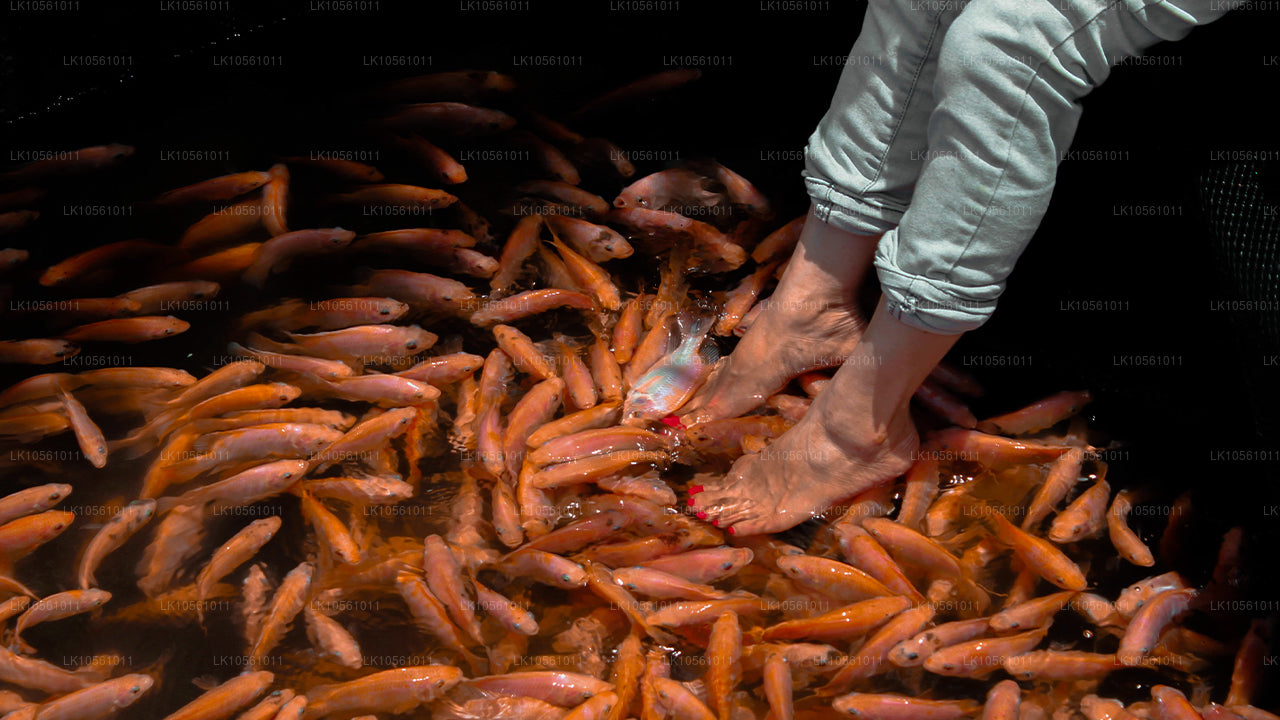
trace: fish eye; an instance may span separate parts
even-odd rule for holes
[[[293,473],[291,471],[289,472],[284,473],[283,477],[286,479],[293,477]]]
[[[390,310],[384,308],[379,311],[379,315],[388,315],[390,314]]]
[[[140,686],[136,685],[130,688],[129,692],[135,694],[140,692],[141,690]]]
[[[406,347],[410,349],[414,349],[416,348],[418,344],[416,340],[412,340],[407,343],[406,342]]]

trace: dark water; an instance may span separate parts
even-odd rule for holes
[[[639,174],[710,155],[749,178],[778,202],[780,219],[805,210],[798,151],[827,105],[840,68],[824,58],[847,54],[861,22],[861,3],[794,12],[749,2],[649,12],[616,11],[609,2],[575,9],[531,1],[515,11],[485,11],[467,3],[376,4],[366,11],[332,11],[333,5],[299,2],[276,5],[225,4],[213,12],[172,10],[158,3],[33,13],[12,4],[0,26],[0,164],[17,165],[23,151],[122,142],[138,146],[138,156],[108,176],[72,185],[66,199],[42,207],[41,225],[11,240],[32,250],[31,268],[43,267],[80,249],[140,232],[166,239],[195,218],[184,216],[81,217],[64,214],[63,205],[105,204],[118,207],[168,188],[224,172],[268,166],[279,155],[376,149],[357,124],[377,109],[359,98],[360,90],[383,80],[426,71],[478,68],[509,72],[521,83],[519,100],[556,118],[621,81],[666,68],[674,55],[703,57],[704,75],[698,83],[576,127],[637,152]],[[1055,200],[990,323],[959,341],[951,361],[981,378],[989,394],[973,405],[978,417],[1007,410],[1059,389],[1091,388],[1090,424],[1122,444],[1106,455],[1112,485],[1156,488],[1132,521],[1150,542],[1158,538],[1173,498],[1190,489],[1194,511],[1176,568],[1205,581],[1222,533],[1234,524],[1247,527],[1246,597],[1264,604],[1280,602],[1280,586],[1262,558],[1276,538],[1276,438],[1259,434],[1276,402],[1248,378],[1265,359],[1249,354],[1239,335],[1253,319],[1212,309],[1233,295],[1214,265],[1216,256],[1197,202],[1196,179],[1234,149],[1276,150],[1272,119],[1262,105],[1276,76],[1260,41],[1276,16],[1259,6],[1197,30],[1184,42],[1154,47],[1152,64],[1117,68],[1110,82],[1088,98],[1074,149],[1088,152],[1061,164]],[[73,619],[34,629],[28,639],[50,657],[78,657],[91,631],[95,652],[118,651],[139,668],[160,659],[165,638],[168,678],[209,674],[208,657],[238,655],[238,637],[229,614],[211,619],[209,633],[187,626],[148,632]],[[193,318],[193,330],[178,338],[120,349],[130,363],[178,366],[200,375],[221,363],[227,322],[266,299],[252,290],[236,290]],[[460,196],[505,231],[500,188],[525,168],[478,162],[476,173],[492,184],[468,182]],[[19,573],[41,594],[63,588],[73,559],[69,543],[54,542],[20,565]],[[353,268],[303,266],[278,293],[325,298],[331,283],[349,282]],[[69,504],[97,508],[130,492],[87,471]],[[100,575],[123,589],[142,542],[137,539],[113,555]],[[1097,576],[1116,589],[1147,574],[1112,559]],[[1137,204],[1178,205],[1180,214],[1164,217],[1125,217],[1116,208]],[[48,318],[8,316],[1,317],[6,336],[45,328]],[[1218,613],[1209,624],[1239,632],[1256,609]],[[74,57],[128,56],[125,68],[94,69],[76,65]],[[288,569],[301,559],[271,549],[298,545],[275,541],[266,550],[271,567]],[[316,223],[342,221],[321,206],[296,209]],[[235,67],[215,62],[247,55],[273,67]],[[112,479],[138,477],[141,462],[110,469]],[[386,632],[388,656],[430,651],[396,644]],[[6,488],[49,480],[21,474],[3,479]],[[459,324],[439,331],[462,333],[468,350],[481,338]],[[1177,358],[1158,366],[1134,365],[1139,355]],[[170,687],[152,697],[194,695],[194,686]],[[391,55],[426,67],[369,64]],[[607,198],[621,185],[583,182]],[[383,150],[373,164],[392,171],[397,161]],[[236,526],[230,519],[209,536],[226,537]],[[24,376],[4,370],[0,386]],[[66,437],[47,447],[74,449]],[[189,150],[214,158],[188,161]],[[480,139],[466,149],[493,149]],[[79,98],[48,110],[62,96]],[[136,718],[156,709],[140,704]]]

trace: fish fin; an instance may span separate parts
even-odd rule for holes
[[[204,455],[208,453],[212,444],[221,439],[214,433],[210,433],[202,435],[193,442],[191,449],[199,455]],[[188,462],[196,458],[189,458],[180,462],[173,464],[176,465],[182,462]]]
[[[193,685],[202,690],[207,691],[217,687],[220,683],[216,678],[210,675],[201,675],[191,679]]]
[[[717,319],[717,315],[694,315],[691,310],[677,313],[676,318],[681,344],[692,338],[705,337],[710,331]]]
[[[665,630],[652,625],[647,622],[643,624],[643,630],[650,638],[663,645],[670,647],[678,645],[678,638],[673,634]]]
[[[699,355],[706,365],[712,365],[718,361],[721,357],[719,349],[717,345],[713,343],[704,343],[699,350]]]

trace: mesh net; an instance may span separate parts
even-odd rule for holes
[[[1275,400],[1280,394],[1280,366],[1276,365],[1276,355],[1280,353],[1280,216],[1280,162],[1243,162],[1212,167],[1201,175],[1199,185],[1200,206],[1209,226],[1220,281],[1228,294],[1223,307],[1235,331],[1259,434],[1273,442],[1280,437],[1280,417]]]

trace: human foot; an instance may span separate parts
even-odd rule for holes
[[[834,504],[902,475],[911,466],[911,460],[918,447],[918,436],[907,412],[898,414],[883,433],[861,432],[837,435],[830,430],[841,425],[831,421],[821,409],[814,408],[796,425],[760,452],[741,457],[720,483],[692,489],[688,503],[697,516],[740,536],[780,532],[830,510]]]
[[[852,303],[794,302],[771,297],[759,316],[731,354],[718,362],[704,386],[682,411],[682,421],[686,425],[739,416],[752,410],[783,389],[790,380],[806,372],[840,365],[861,337],[865,322]]]
[[[870,268],[877,238],[846,233],[815,219],[811,214],[806,220],[798,246],[778,286],[731,355],[721,360],[702,389],[680,412],[685,425],[738,416],[759,406],[796,376],[815,369],[839,366],[855,347],[867,324],[854,299],[862,278]]]

